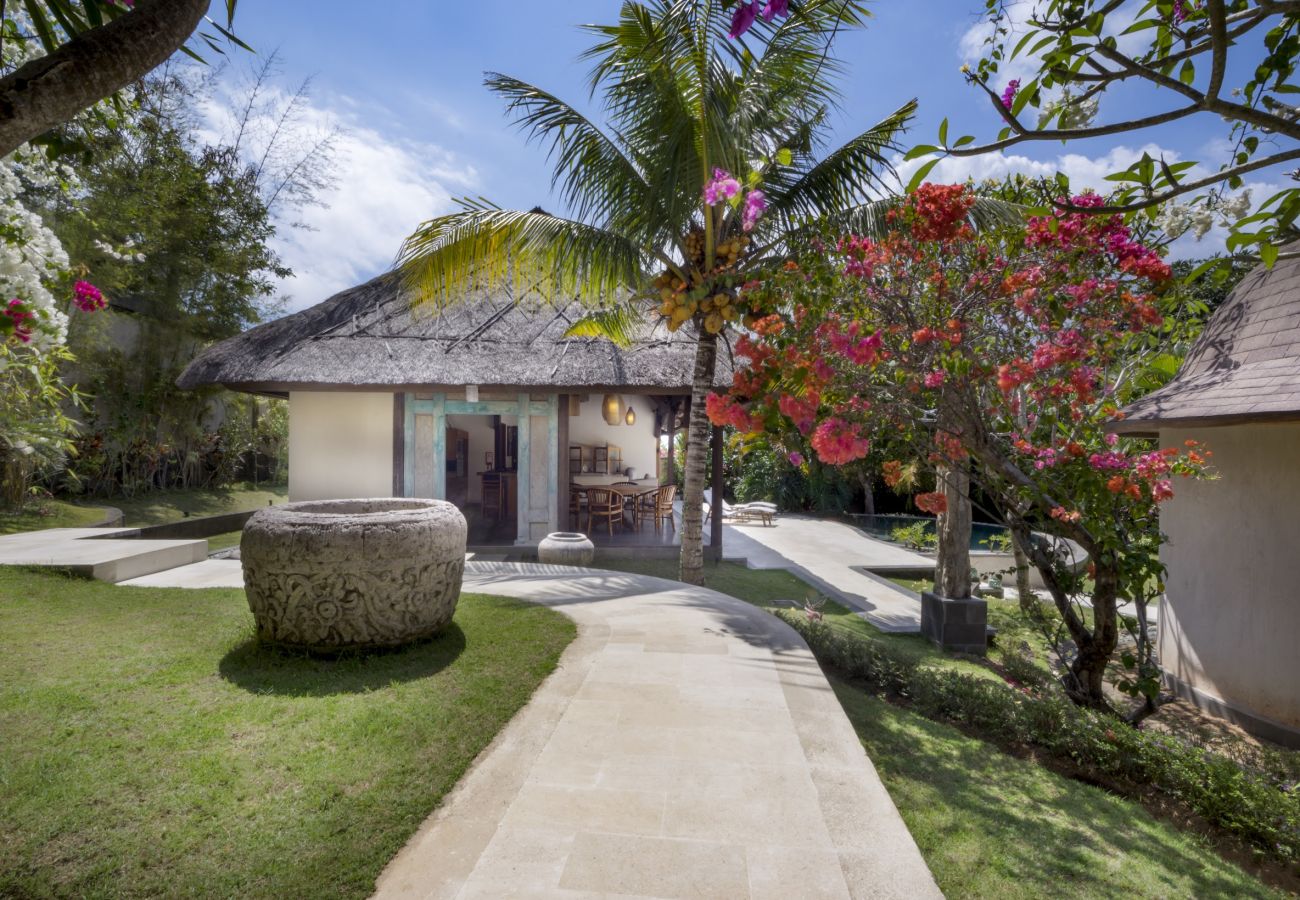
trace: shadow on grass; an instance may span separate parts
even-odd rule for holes
[[[1017,759],[947,726],[892,707],[850,683],[834,680],[835,691],[945,892],[957,896],[1017,896],[1103,897],[1160,896],[1227,897],[1263,887],[1173,826],[1156,820],[1139,805],[1053,774],[1031,761]],[[1115,859],[1121,847],[1127,858]]]
[[[364,652],[351,651],[329,657],[264,645],[251,637],[232,648],[220,661],[219,670],[222,678],[252,693],[291,696],[323,696],[368,692],[396,683],[413,681],[434,675],[454,662],[466,647],[465,634],[453,621],[437,637],[402,648]]]

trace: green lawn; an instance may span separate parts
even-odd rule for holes
[[[101,507],[83,506],[52,499],[34,501],[18,511],[0,511],[0,534],[6,534],[51,528],[82,527],[92,526],[102,521],[106,511]]]
[[[262,485],[255,487],[250,482],[221,488],[146,492],[134,498],[120,498],[105,502],[122,510],[127,526],[144,526],[168,523],[188,517],[199,517],[252,510],[287,501],[287,487]]]
[[[1091,786],[1060,776],[1036,763],[1008,756],[993,746],[878,699],[849,684],[832,679],[833,687],[945,895],[951,898],[1136,898],[1285,897],[1219,856],[1198,838],[1154,817],[1138,805]]]
[[[264,651],[252,641],[252,622],[241,590],[135,590],[18,569],[0,571],[0,896],[82,896],[365,897],[382,868],[546,675],[575,633],[570,620],[554,611],[502,598],[463,596],[452,626],[440,638],[403,651],[331,661]]]

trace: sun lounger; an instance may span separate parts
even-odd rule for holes
[[[773,525],[778,511],[774,503],[759,501],[741,504],[729,504],[724,498],[721,503],[721,513],[723,520],[731,520],[739,522],[748,521],[759,521],[768,526]],[[711,490],[704,490],[704,501],[707,508],[705,522],[709,521],[713,513],[714,507]]]

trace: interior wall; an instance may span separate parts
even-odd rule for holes
[[[1159,609],[1161,662],[1167,672],[1184,684],[1237,710],[1300,732],[1300,656],[1295,645],[1300,632],[1300,588],[1296,560],[1300,545],[1300,424],[1279,423],[1162,431],[1161,445],[1180,447],[1192,437],[1208,445],[1218,477],[1214,480],[1175,480],[1175,497],[1162,506],[1161,528],[1169,537],[1161,555],[1168,569],[1166,597]]]
[[[639,480],[645,474],[655,479],[657,468],[657,446],[653,431],[654,416],[652,402],[647,397],[628,394],[622,395],[625,412],[628,405],[635,411],[635,423],[630,426],[622,423],[614,426],[608,425],[603,418],[601,407],[603,394],[582,395],[588,399],[578,405],[577,414],[569,417],[569,443],[596,446],[610,444],[621,447],[624,467],[632,466],[634,479]],[[622,480],[617,477],[607,479],[602,476],[574,477],[577,483]],[[560,448],[562,458],[568,459],[568,446]]]
[[[291,392],[289,402],[289,500],[304,500],[390,497],[393,489],[393,393],[331,391],[327,392]]]
[[[472,504],[482,504],[482,480],[478,475],[485,469],[485,453],[494,450],[494,437],[490,415],[446,415],[447,427],[462,429],[468,434],[469,448],[468,473],[468,501]]]

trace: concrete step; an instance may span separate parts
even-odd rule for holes
[[[114,583],[187,565],[207,558],[207,540],[146,540],[115,537],[113,529],[52,529],[40,532],[30,532],[0,538],[0,564],[57,568]]]

